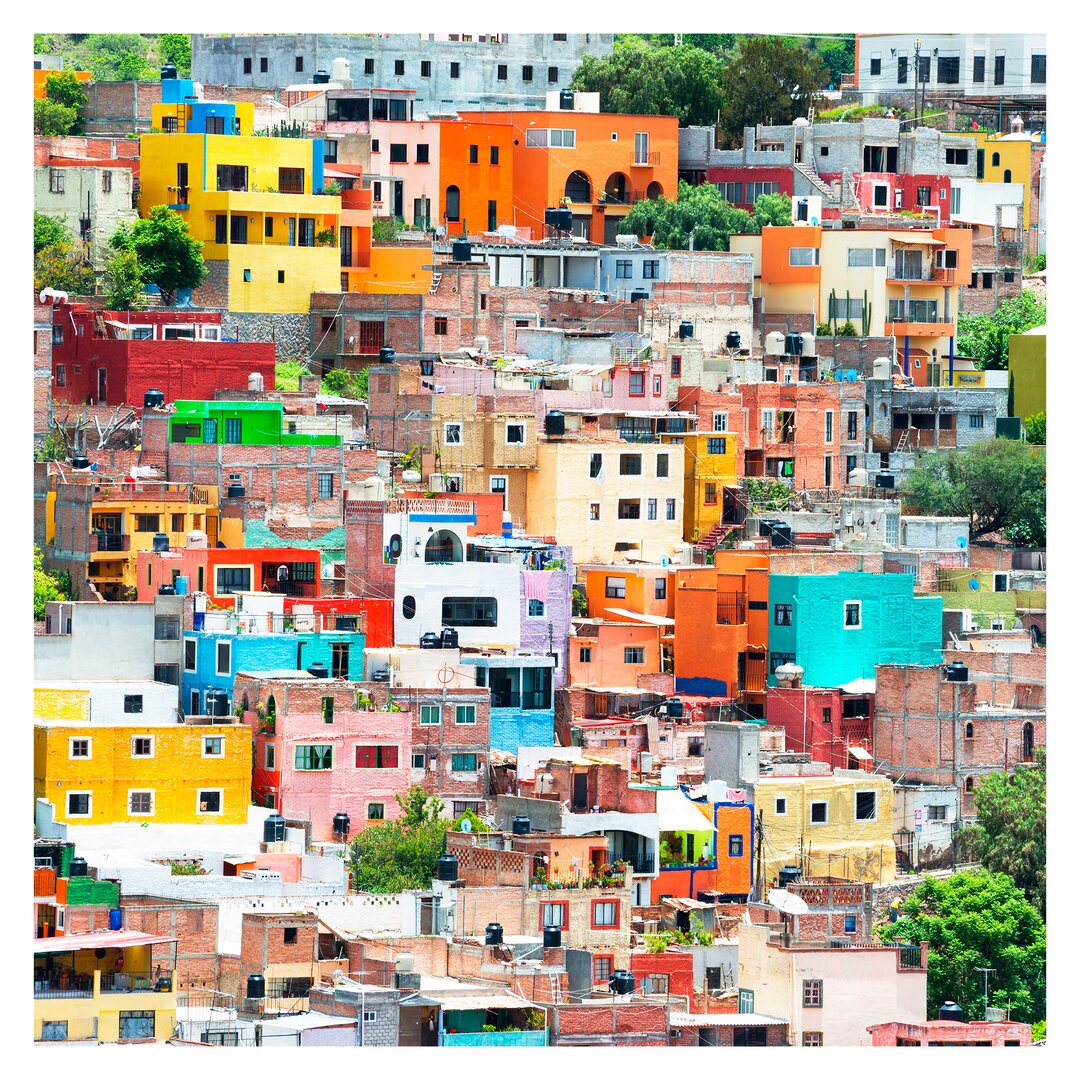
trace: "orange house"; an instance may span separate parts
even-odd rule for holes
[[[61,72],[42,69],[34,69],[33,95],[37,99],[44,99],[46,95],[45,82],[49,76],[59,74]],[[92,81],[92,73],[84,71],[68,69],[69,73],[74,75],[79,82],[86,83]]]
[[[577,108],[564,110],[461,113],[463,118],[504,125],[511,129],[514,175],[512,225],[530,229],[535,240],[544,236],[544,210],[561,206],[567,198],[574,217],[573,233],[596,243],[614,243],[623,218],[635,201],[662,196],[676,198],[678,170],[678,118],[586,112]]]
[[[602,688],[628,687],[635,686],[638,675],[660,673],[662,665],[661,640],[661,626],[632,623],[598,621],[581,627],[585,632],[569,637],[569,657],[570,681],[572,685]]]
[[[763,716],[768,638],[769,557],[765,554],[717,551],[713,567],[678,568],[674,574],[675,644],[674,671],[676,692],[734,699],[738,698],[747,710]]]
[[[744,901],[752,888],[753,844],[753,806],[748,803],[701,804],[697,808],[705,828],[711,836],[702,851],[702,832],[692,821],[674,822],[676,829],[665,828],[664,806],[658,798],[657,808],[660,819],[660,860],[657,877],[651,881],[651,903],[658,904],[663,896],[698,898],[700,893],[715,892],[730,900]],[[687,842],[690,835],[698,836],[698,844],[692,849]]]
[[[630,617],[617,615],[612,609],[620,609],[637,614],[670,618],[674,617],[674,603],[670,581],[674,568],[657,565],[628,564],[599,567],[578,568],[584,580],[590,618],[619,621]]]
[[[496,231],[499,226],[514,223],[514,182],[515,160],[512,130],[507,124],[461,119],[441,122],[439,137],[439,194],[438,221],[446,226],[448,236],[456,236]]]

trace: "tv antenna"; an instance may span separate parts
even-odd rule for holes
[[[972,970],[984,974],[984,1020],[986,1017],[986,1012],[988,1008],[988,979],[990,974],[996,974],[996,969],[985,967],[976,967]]]

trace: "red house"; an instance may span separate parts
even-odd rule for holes
[[[160,388],[167,403],[179,399],[212,400],[217,390],[247,390],[250,374],[261,374],[265,388],[274,387],[275,349],[273,342],[242,342],[222,340],[221,314],[180,309],[139,312],[94,311],[83,304],[59,304],[53,309],[52,399],[59,403],[108,405],[129,404],[141,411],[145,391]]]
[[[798,687],[772,687],[767,690],[766,703],[767,724],[784,728],[786,750],[798,753],[809,753],[813,761],[826,763],[835,768],[873,768],[873,721],[875,696],[873,692],[854,693],[841,688]]]

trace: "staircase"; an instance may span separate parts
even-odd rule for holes
[[[822,196],[823,200],[827,200],[830,202],[835,202],[835,197],[831,187],[824,182],[812,167],[802,163],[794,163],[793,168],[808,181],[815,190]]]
[[[443,277],[442,273],[437,272],[433,272],[432,277],[431,285],[429,289],[429,294],[433,295],[437,293],[439,285]]]
[[[711,531],[698,541],[697,545],[702,547],[708,550],[717,548],[732,532],[743,527],[740,525],[729,525],[718,522]]]

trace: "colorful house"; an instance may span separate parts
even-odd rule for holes
[[[724,508],[723,489],[736,486],[742,458],[734,434],[710,433],[687,434],[683,440],[684,462],[683,539],[689,542],[704,542],[721,522]]]
[[[1024,134],[1022,124],[1018,133],[1014,127],[1009,136],[981,130],[959,131],[952,134],[969,138],[974,141],[976,148],[976,180],[988,183],[1011,183],[1022,184],[1024,189],[1023,208],[1023,226],[1026,230],[1031,223],[1030,214],[1033,176],[1032,163],[1033,140],[1030,134]]]
[[[215,306],[223,304],[233,311],[307,312],[312,291],[340,291],[341,257],[338,235],[341,213],[341,197],[324,194],[324,140],[254,137],[251,126],[254,107],[250,103],[204,102],[195,99],[192,80],[166,79],[162,81],[162,104],[153,109],[153,123],[167,133],[141,136],[140,214],[145,217],[153,206],[166,205],[183,215],[193,237],[201,242],[211,276],[196,294],[213,293]]]
[[[284,406],[281,402],[259,401],[200,401],[178,400],[169,419],[169,443],[264,445],[305,445],[338,446],[342,440],[340,435],[308,433],[285,429]],[[294,430],[301,421],[293,420],[289,425]]]
[[[508,656],[492,655],[464,656],[461,661],[464,666],[476,666],[476,686],[486,686],[491,690],[490,748],[516,754],[521,746],[554,745],[554,711],[553,680],[556,658],[551,655],[518,654]]]
[[[45,83],[49,76],[60,74],[64,69],[62,60],[59,60],[60,67],[56,69],[35,66],[33,73],[33,94],[35,99],[43,99],[47,96]],[[70,69],[66,69],[66,73],[72,74],[81,83],[87,83],[92,81],[93,77],[91,72]]]
[[[876,665],[885,663],[934,665],[941,663],[942,601],[940,597],[914,595],[912,578],[908,575],[843,572],[832,575],[770,575],[768,598],[771,620],[768,628],[769,662],[769,686],[777,685],[775,670],[782,665],[795,664],[802,668],[804,686],[841,686],[857,679],[874,679]]]

